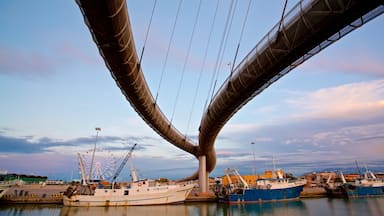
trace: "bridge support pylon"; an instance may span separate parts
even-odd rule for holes
[[[206,170],[206,156],[204,155],[200,156],[199,157],[199,181],[200,193],[205,193],[209,190],[208,189],[209,184],[208,186],[209,180],[208,182],[209,175]]]

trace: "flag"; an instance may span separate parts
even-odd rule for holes
[[[101,131],[101,128],[100,127],[96,127],[95,130],[97,131]]]

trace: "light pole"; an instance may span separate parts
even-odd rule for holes
[[[256,178],[256,168],[255,163],[256,165],[255,159],[254,144],[256,143],[252,142],[251,141],[253,156],[253,174]]]
[[[96,134],[96,138],[93,151],[92,156],[91,165],[90,163],[90,168],[88,176],[88,183],[91,180],[92,176],[92,172],[94,160],[95,155],[96,147],[98,136],[99,131],[101,131],[101,128],[97,127],[95,129],[97,133]]]

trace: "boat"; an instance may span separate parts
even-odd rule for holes
[[[338,174],[334,172],[330,173],[326,182],[324,186],[323,186],[326,191],[328,197],[335,198],[342,198],[346,196],[343,186],[346,182],[345,178],[342,172],[340,170],[339,174]]]
[[[22,185],[24,181],[17,179],[14,180],[0,181],[0,200],[7,192],[7,191],[15,185]]]
[[[84,164],[80,154],[78,154],[79,162],[82,175],[82,180],[80,184],[70,186],[64,194],[63,203],[66,206],[123,206],[146,205],[170,204],[175,203],[184,202],[187,197],[194,187],[196,185],[191,182],[168,184],[161,183],[153,180],[145,179],[138,179],[132,164],[131,157],[132,152],[136,145],[135,144],[124,159],[113,177],[111,184],[103,184],[103,181],[94,181],[86,180],[85,175]],[[128,160],[130,160],[132,181],[128,185],[122,186],[118,183],[116,183],[116,179],[119,174]]]
[[[361,176],[363,177],[356,179],[354,183],[353,181],[352,183],[347,182],[342,185],[342,188],[344,193],[347,198],[363,197],[374,196],[379,196],[384,195],[384,179],[377,178],[372,171],[368,170]]]
[[[252,187],[246,182],[238,172],[237,169],[226,169],[226,175],[230,184],[227,186],[222,188],[218,195],[219,202],[232,203],[249,203],[262,202],[279,201],[283,201],[294,200],[299,199],[301,191],[306,183],[306,180],[298,180],[283,178],[281,170],[275,171],[277,174],[277,178],[261,179],[256,180],[256,184]],[[240,184],[234,185],[230,178],[229,173],[233,173],[239,180]]]
[[[2,183],[0,183],[0,200],[3,196],[4,195],[5,195],[11,186],[12,185],[6,185]]]

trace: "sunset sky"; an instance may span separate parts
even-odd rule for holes
[[[182,178],[198,170],[198,162],[195,158],[170,144],[150,129],[132,108],[117,86],[100,55],[75,1],[42,0],[30,1],[0,1],[0,98],[1,102],[0,123],[0,169],[13,173],[44,175],[57,179],[79,178],[77,152],[86,156],[95,143],[96,127],[100,127],[97,145],[107,158],[104,163],[113,168],[117,166],[133,144],[139,143],[132,160],[141,175],[147,178]],[[225,126],[216,140],[217,165],[211,176],[222,176],[226,167],[238,168],[241,174],[251,173],[253,168],[258,172],[273,168],[272,157],[276,162],[277,166],[297,175],[316,170],[354,168],[355,160],[375,170],[384,171],[384,27],[384,16],[379,16],[335,43],[289,73],[253,99],[237,113]],[[144,45],[142,68],[153,95],[158,95],[158,104],[168,119],[172,116],[175,127],[195,141],[206,101],[210,99],[212,75],[218,66],[217,90],[229,74],[239,44],[235,66],[280,19],[283,8],[283,1],[252,1],[246,21],[248,1],[240,1],[232,6],[234,10],[233,19],[227,39],[223,40],[223,33],[231,2],[227,0],[219,3],[215,24],[211,26],[216,8],[216,1],[202,1],[199,11],[199,1],[182,1],[171,44],[170,40],[179,2],[175,0],[157,2],[148,38],[145,44],[145,38],[154,1],[127,0],[128,8],[137,50],[139,56]],[[287,12],[297,2],[288,0]],[[128,166],[121,178],[128,178]],[[193,27],[196,19],[196,29],[193,34]],[[222,41],[227,42],[220,49]],[[200,72],[202,80],[198,83]],[[209,44],[210,28],[212,32]],[[170,50],[166,59],[168,46]]]

